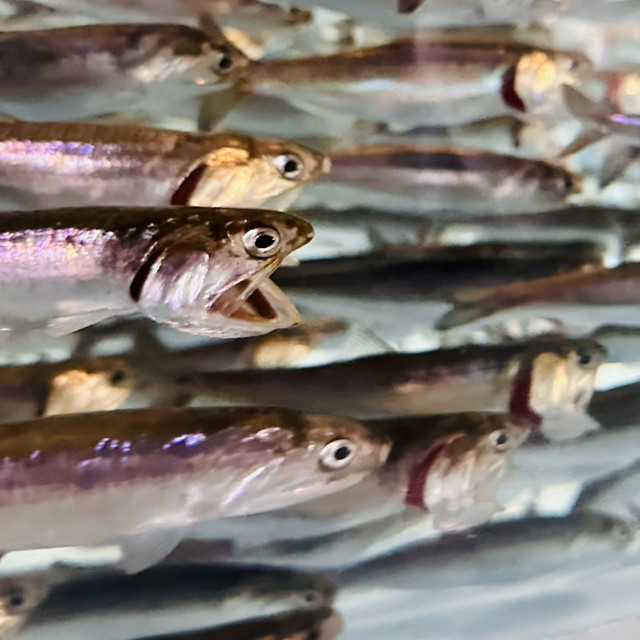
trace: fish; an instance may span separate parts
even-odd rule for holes
[[[428,250],[446,247],[464,247],[473,255],[472,245],[513,245],[524,248],[524,243],[557,244],[583,243],[602,247],[604,264],[609,267],[618,265],[637,244],[639,225],[634,212],[600,207],[574,207],[552,211],[509,216],[485,214],[474,218],[453,212],[441,215],[416,216],[402,211],[382,212],[375,208],[359,207],[336,211],[325,207],[311,208],[295,207],[293,212],[312,223],[315,231],[314,242],[304,247],[296,254],[302,262],[324,259],[375,254],[379,256],[410,255],[428,255]]]
[[[180,104],[205,96],[218,89],[235,87],[246,74],[249,62],[245,55],[228,41],[220,30],[204,31],[180,24],[130,24],[87,25],[29,31],[11,31],[0,34],[0,59],[6,61],[0,68],[0,80],[4,89],[0,100],[0,111],[30,120],[71,120],[139,108],[148,113],[166,114],[174,104],[180,116]]]
[[[7,551],[66,546],[94,546],[102,544],[119,544],[123,554],[123,567],[132,572],[146,568],[166,555],[196,522],[276,509],[353,486],[384,463],[390,448],[387,438],[378,437],[357,422],[348,418],[308,415],[282,409],[256,408],[202,409],[112,412],[56,416],[0,427],[5,457],[0,466],[0,509],[11,522],[0,535],[0,549]]]
[[[587,305],[632,305],[640,303],[640,266],[636,263],[625,263],[611,269],[601,268],[585,268],[553,276],[519,282],[488,290],[472,301],[454,301],[454,307],[437,322],[437,329],[445,330],[482,319],[503,311],[534,304]]]
[[[260,619],[253,622],[240,622],[230,625],[193,633],[180,633],[162,637],[168,640],[334,640],[340,635],[343,625],[339,614],[328,608],[311,611],[303,611]]]
[[[291,141],[257,138],[230,133],[203,135],[135,126],[116,126],[82,123],[34,123],[21,121],[0,123],[0,204],[13,209],[94,205],[143,206],[174,205],[248,207],[278,204],[278,196],[290,197],[289,193],[329,171],[331,165],[324,155]]]
[[[582,555],[622,552],[636,544],[637,532],[633,526],[618,519],[589,514],[577,514],[566,518],[525,518],[520,521],[493,523],[478,527],[471,536],[448,537],[419,544],[342,572],[340,579],[341,585],[367,584],[369,588],[381,583],[385,567],[395,566],[386,585],[393,588],[410,588],[423,590],[433,586],[439,589],[457,586],[485,585],[529,580],[544,572],[559,573],[585,560]],[[522,557],[523,547],[531,550]]]
[[[398,39],[391,43],[332,55],[293,59],[255,61],[252,66],[250,84],[252,92],[265,95],[276,95],[320,115],[334,114],[372,122],[385,122],[397,132],[420,126],[448,126],[507,115],[554,116],[564,107],[560,87],[593,75],[591,64],[584,56],[576,53],[547,51],[517,44],[432,41],[416,37]]]
[[[261,623],[267,628],[275,617],[321,618],[331,606],[334,591],[328,581],[318,576],[284,570],[236,567],[189,566],[185,567],[155,567],[135,575],[107,574],[74,579],[55,586],[22,627],[18,637],[31,640],[48,637],[53,633],[62,637],[85,637],[90,633],[96,639],[123,640],[210,631],[229,625],[253,623],[256,627]]]
[[[446,414],[469,411],[512,412],[538,421],[581,412],[586,408],[592,395],[596,372],[606,355],[601,346],[590,340],[541,340],[537,342],[490,347],[473,346],[419,353],[377,355],[341,363],[298,369],[249,370],[240,372],[201,372],[176,377],[176,381],[183,393],[186,403],[253,404],[269,401],[291,407],[350,415],[359,418],[390,416]]]
[[[200,345],[174,352],[158,340],[144,341],[132,350],[117,356],[90,357],[86,355],[56,362],[40,362],[0,367],[0,396],[3,409],[0,415],[0,423],[18,422],[43,417],[73,413],[84,413],[129,408],[147,404],[159,405],[167,401],[168,387],[158,383],[157,372],[159,367],[175,376],[203,370],[242,370],[248,367],[265,368],[295,366],[301,358],[305,358],[327,336],[346,329],[343,323],[326,321],[304,325],[265,336]],[[91,338],[87,338],[84,349],[89,350]],[[174,401],[180,403],[179,390]],[[96,347],[100,346],[100,339],[96,338]]]
[[[499,213],[511,214],[558,208],[581,191],[580,178],[563,168],[546,162],[452,147],[425,147],[385,144],[337,150],[331,153],[332,170],[323,180],[306,191],[298,207],[325,206],[342,209],[352,206],[372,206],[379,210],[414,212],[422,214],[428,211],[456,211],[470,214]]]
[[[185,332],[220,337],[258,335],[297,323],[299,315],[287,298],[268,278],[289,253],[313,237],[310,224],[287,214],[258,210],[190,208],[105,208],[50,209],[37,212],[17,212],[0,218],[0,315],[6,327],[31,325],[63,335],[108,318],[138,313]]]
[[[419,527],[427,535],[432,531],[460,531],[484,522],[501,509],[494,493],[514,453],[530,433],[531,424],[527,419],[501,414],[457,414],[449,416],[438,416],[365,422],[374,433],[388,436],[393,442],[391,454],[383,466],[359,484],[331,497],[316,499],[282,512],[254,515],[244,522],[224,522],[202,523],[196,539],[183,541],[165,561],[169,563],[231,561],[235,563],[251,563],[319,570],[342,568],[353,565],[394,546],[387,543],[386,537],[402,538],[408,527]],[[221,537],[230,544],[221,546]]]
[[[340,586],[335,605],[352,624],[343,637],[385,638],[402,623],[403,638],[468,638],[470,624],[477,628],[473,635],[484,638],[505,637],[518,628],[527,640],[542,637],[552,628],[559,633],[575,630],[585,616],[598,620],[606,606],[622,597],[618,589],[622,576],[616,571],[626,564],[635,580],[625,582],[625,590],[635,591],[632,585],[637,583],[637,527],[619,519],[592,514],[576,514],[565,518],[525,518],[520,521],[493,523],[478,528],[467,536],[446,536],[436,541],[416,544],[340,573],[335,579]],[[608,598],[602,594],[602,579],[606,579]],[[629,598],[625,598],[627,611],[633,609]]]

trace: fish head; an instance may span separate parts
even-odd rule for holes
[[[545,196],[551,202],[562,202],[574,195],[579,194],[582,190],[583,184],[581,178],[575,174],[562,167],[543,162],[528,165],[529,176],[527,176],[540,194]]]
[[[552,52],[537,50],[522,55],[516,66],[513,90],[524,111],[538,115],[551,114],[556,113],[564,108],[562,89],[562,85],[575,85],[591,77],[593,73],[593,65],[587,57],[573,52]]]
[[[190,170],[189,175],[175,192],[180,193],[184,185],[188,185],[187,192],[182,191],[179,202],[174,199],[174,204],[187,204],[196,206],[256,207],[267,206],[284,210],[295,198],[300,188],[330,171],[330,160],[323,154],[291,141],[269,141],[246,136],[220,134],[212,137],[212,143],[216,146],[215,150],[203,158]]]
[[[531,424],[528,419],[515,416],[499,414],[471,414],[474,420],[462,431],[454,432],[435,441],[419,462],[413,468],[409,477],[406,501],[409,505],[428,510],[433,515],[436,525],[443,529],[452,529],[479,524],[501,509],[495,498],[496,486],[504,474],[508,462],[513,453],[525,440],[530,432]]]
[[[236,487],[224,503],[223,514],[235,516],[274,510],[341,491],[359,482],[382,466],[390,453],[390,442],[386,437],[376,435],[352,418],[318,415],[307,415],[293,410],[277,409],[266,410],[262,409],[253,428],[260,427],[255,436],[269,452],[267,462],[251,474],[238,490]],[[286,441],[281,440],[283,431],[289,434]]]
[[[239,337],[265,334],[275,329],[293,326],[299,319],[299,314],[287,297],[269,278],[291,252],[309,242],[313,235],[313,229],[309,223],[295,216],[280,212],[243,209],[216,209],[193,213],[188,224],[175,227],[165,234],[159,233],[131,282],[130,295],[144,313],[156,321],[193,333],[217,337]]]
[[[565,346],[550,349],[534,356],[531,365],[531,376],[529,396],[529,407],[531,411],[541,417],[562,413],[586,410],[593,394],[598,367],[606,360],[606,350],[597,342],[590,340],[577,340]]]
[[[75,368],[61,372],[52,379],[50,388],[43,414],[45,416],[96,411],[108,411],[117,409],[124,403],[131,394],[135,386],[134,373],[127,363],[119,359],[115,358],[96,361],[86,368]]]
[[[3,640],[7,640],[18,634],[20,629],[30,615],[45,598],[50,590],[49,582],[45,579],[44,574],[23,574],[0,579],[0,636]]]
[[[227,40],[221,30],[216,28],[205,31],[178,24],[172,25],[162,25],[146,24],[138,27],[129,37],[136,65],[135,73],[138,79],[144,82],[153,82],[176,80],[184,86],[195,86],[206,87],[222,83],[226,85],[234,83],[246,73],[250,62],[247,57]]]

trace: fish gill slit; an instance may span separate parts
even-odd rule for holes
[[[446,445],[442,444],[433,448],[422,461],[413,471],[409,481],[405,498],[405,503],[410,506],[421,508],[425,508],[424,499],[424,488],[428,474],[439,455],[444,449]]]
[[[198,164],[187,176],[180,184],[172,196],[170,204],[176,206],[184,206],[188,205],[190,200],[198,185],[207,167],[205,164]]]
[[[503,75],[500,93],[506,105],[514,109],[522,112],[526,112],[526,106],[518,94],[515,86],[517,65],[513,64],[507,69]]]

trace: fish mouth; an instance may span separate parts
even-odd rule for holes
[[[215,298],[208,308],[208,313],[221,315],[229,320],[245,324],[274,324],[278,326],[290,326],[300,321],[300,314],[281,289],[267,277],[256,280],[251,280],[234,285]]]
[[[432,448],[418,465],[411,472],[405,497],[405,502],[407,505],[417,507],[422,509],[426,508],[424,492],[426,483],[429,473],[445,448],[445,444],[439,444]]]

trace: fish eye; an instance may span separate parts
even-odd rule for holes
[[[588,353],[584,353],[584,352],[579,354],[579,356],[578,360],[579,364],[585,366],[589,364],[590,364],[592,359],[590,354]]]
[[[9,594],[8,601],[8,605],[12,608],[18,608],[24,605],[25,601],[24,595],[21,591],[17,589],[13,589]]]
[[[505,432],[501,430],[497,430],[490,435],[490,441],[496,451],[501,452],[505,451],[507,448],[509,443],[509,439]]]
[[[265,258],[274,256],[278,251],[280,247],[281,241],[280,235],[275,229],[266,227],[252,228],[243,235],[243,243],[247,251],[252,257]]]
[[[564,178],[563,181],[563,186],[565,190],[565,191],[569,192],[569,191],[573,190],[574,184],[574,183],[573,179],[571,175],[567,174]]]
[[[302,160],[298,155],[291,153],[286,153],[275,157],[274,164],[277,170],[284,178],[292,180],[299,178],[303,172],[304,168],[304,164]]]
[[[123,370],[119,369],[112,373],[112,374],[110,378],[110,383],[114,385],[117,385],[125,381],[126,377],[126,373]]]
[[[223,71],[227,71],[232,67],[234,62],[232,57],[228,54],[224,54],[221,58],[218,63],[218,69]]]
[[[345,439],[338,439],[327,444],[320,453],[320,463],[322,467],[331,470],[339,469],[345,467],[353,459],[355,452],[354,444],[349,440]]]

